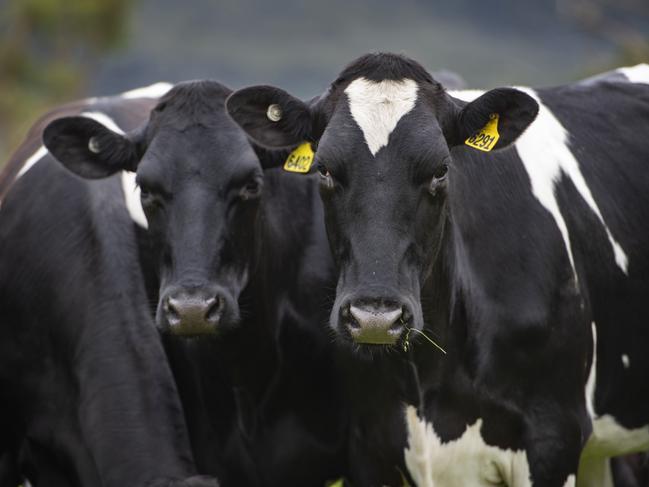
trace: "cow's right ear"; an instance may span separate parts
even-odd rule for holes
[[[78,116],[60,118],[50,122],[43,132],[43,143],[48,150],[61,164],[74,173],[84,178],[95,179],[107,177],[121,170],[135,171],[139,160],[139,156],[136,142],[126,135],[117,133],[95,120],[87,117]]]
[[[304,141],[314,141],[314,118],[310,108],[307,104],[278,88],[267,86],[253,86],[236,91],[230,95],[226,102],[226,107],[229,114],[233,119],[248,135],[256,143],[267,148],[285,148],[294,146]]]

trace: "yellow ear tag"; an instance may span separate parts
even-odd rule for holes
[[[465,144],[476,149],[487,152],[491,151],[499,139],[498,127],[499,115],[494,113],[490,115],[490,119],[484,127],[465,141]]]
[[[310,142],[305,142],[301,144],[294,150],[290,153],[285,162],[283,167],[285,171],[300,173],[308,173],[314,160],[314,154]]]

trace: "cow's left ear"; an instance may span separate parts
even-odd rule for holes
[[[497,88],[487,92],[463,107],[455,116],[453,135],[450,145],[458,145],[465,144],[476,149],[486,151],[503,149],[513,144],[534,120],[539,112],[539,105],[532,97],[521,91],[511,88]]]
[[[315,138],[314,129],[314,119],[311,109],[307,104],[278,88],[270,86],[253,86],[236,91],[230,95],[226,102],[226,108],[230,116],[248,135],[256,143],[267,148],[287,148],[305,141],[313,142]]]
[[[133,136],[117,133],[93,119],[81,116],[75,116],[56,119],[48,124],[43,133],[43,143],[52,155],[64,166],[76,174],[84,178],[95,179],[107,177],[121,170],[135,171],[139,160],[138,145]]]

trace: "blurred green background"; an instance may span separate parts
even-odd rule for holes
[[[262,82],[279,85],[303,97],[319,94],[346,63],[365,52],[383,50],[407,53],[432,70],[444,68],[458,72],[471,86],[487,88],[503,84],[548,85],[572,80],[614,67],[649,61],[649,0],[363,0],[352,2],[344,0],[303,1],[293,0],[0,0],[0,166],[39,114],[57,104],[83,96],[112,94],[160,80],[173,81],[213,77],[233,87]]]

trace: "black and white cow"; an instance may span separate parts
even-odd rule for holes
[[[27,478],[35,486],[217,486],[216,480],[197,476],[179,396],[149,309],[140,267],[135,228],[127,210],[133,197],[132,178],[122,174],[103,182],[86,182],[72,175],[50,156],[40,142],[40,133],[47,122],[57,116],[82,113],[86,120],[110,116],[126,130],[140,124],[160,94],[170,86],[161,84],[108,99],[85,100],[53,111],[38,122],[3,171],[0,184],[0,399],[2,410],[0,422],[3,486],[15,487],[17,478]]]
[[[45,144],[62,164],[84,178],[100,178],[127,171],[135,172],[142,205],[135,199],[129,207],[140,230],[142,263],[158,326],[166,332],[164,341],[186,413],[195,459],[200,472],[216,475],[224,486],[310,485],[319,486],[345,473],[344,431],[347,423],[334,368],[331,339],[326,325],[335,278],[333,263],[327,243],[317,178],[306,178],[277,169],[263,170],[285,160],[289,152],[257,149],[225,112],[225,100],[232,91],[215,81],[179,83],[159,100],[146,124],[126,134],[107,117],[67,117],[55,120],[44,131]]]
[[[574,486],[582,454],[578,486],[606,485],[610,480],[604,467],[609,456],[649,449],[649,369],[645,350],[649,342],[649,312],[643,302],[649,291],[649,233],[644,226],[649,216],[649,85],[649,66],[641,65],[581,83],[545,89],[500,88],[489,91],[448,92],[416,62],[395,54],[370,54],[351,63],[323,96],[308,104],[268,85],[236,91],[228,101],[229,112],[256,142],[273,148],[310,140],[315,146],[329,238],[340,275],[330,324],[339,337],[366,353],[374,353],[377,365],[419,337],[410,347],[423,396],[418,410],[405,406],[408,438],[404,461],[418,486]],[[419,332],[423,330],[447,351],[422,359],[422,348],[436,350]],[[266,117],[269,105],[283,117]]]

